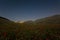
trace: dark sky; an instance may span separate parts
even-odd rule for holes
[[[36,19],[45,17],[57,14],[60,14],[60,0],[0,0],[0,16],[2,16],[14,21],[23,20],[35,20]]]

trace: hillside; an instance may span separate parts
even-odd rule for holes
[[[0,23],[5,23],[12,22],[8,19],[3,17],[0,17]]]
[[[29,20],[31,21],[26,21],[23,23],[17,23],[10,20],[6,18],[2,17],[0,17],[0,40],[60,40],[60,15],[56,15],[48,17],[44,18],[35,20],[37,21],[33,21]]]
[[[55,16],[45,17],[47,18],[38,19],[34,22],[39,23],[51,24],[60,24],[60,15],[53,15]]]
[[[6,31],[8,32],[9,31],[15,31],[18,26],[18,24],[6,18],[2,17],[0,17],[0,31],[3,31],[1,32]]]

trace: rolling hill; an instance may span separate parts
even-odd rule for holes
[[[45,17],[47,18],[38,19],[34,22],[39,23],[51,24],[60,24],[60,15],[53,15],[55,16]]]
[[[17,23],[10,20],[6,18],[2,17],[0,17],[0,40],[60,40],[60,15],[53,15],[55,16],[45,17],[47,18],[38,19],[34,21],[26,21],[23,23]]]
[[[0,31],[12,31],[16,30],[16,29],[18,26],[18,24],[6,18],[2,17],[0,17]]]

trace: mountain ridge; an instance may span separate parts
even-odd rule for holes
[[[55,22],[59,22],[60,24],[60,15],[54,15],[52,16],[47,17],[40,19],[38,19],[34,22],[39,23],[52,23],[54,20],[54,24]]]

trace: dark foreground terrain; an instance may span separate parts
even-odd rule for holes
[[[12,21],[10,21],[10,20],[3,17],[0,17],[0,40],[60,40],[60,15],[53,15],[55,16],[48,17],[41,19],[39,19],[33,22],[34,21],[27,21],[23,23],[16,23]]]

